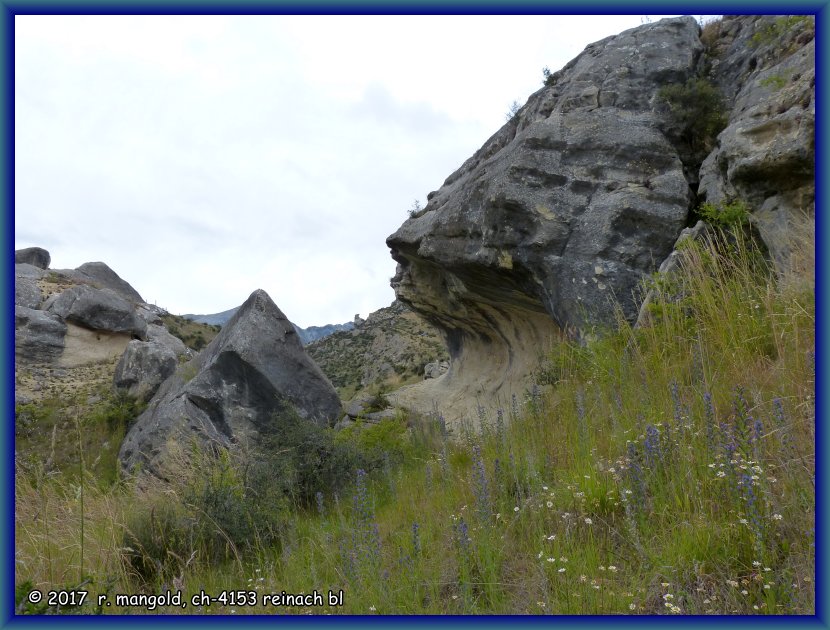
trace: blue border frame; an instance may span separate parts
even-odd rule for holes
[[[189,617],[166,616],[72,617],[21,617],[14,614],[14,333],[12,313],[14,285],[13,267],[14,229],[14,16],[18,14],[281,14],[556,14],[642,14],[665,12],[688,14],[814,14],[816,18],[816,252],[817,326],[816,341],[816,441],[816,615],[812,617],[552,617],[336,617],[331,618],[338,624],[445,624],[470,623],[491,626],[518,623],[532,625],[580,626],[593,625],[718,624],[762,625],[777,624],[828,627],[826,569],[828,565],[825,529],[827,524],[826,477],[827,432],[821,420],[827,417],[827,378],[824,365],[828,352],[828,338],[822,325],[827,317],[826,271],[828,254],[821,245],[828,242],[827,192],[825,182],[830,181],[826,160],[827,130],[822,114],[828,106],[825,58],[827,53],[826,35],[830,30],[830,0],[757,2],[742,1],[720,2],[643,2],[621,6],[607,0],[558,1],[552,0],[521,0],[513,4],[505,0],[411,0],[392,4],[387,0],[312,0],[308,1],[248,0],[241,2],[186,0],[168,3],[163,0],[100,1],[0,0],[0,41],[2,45],[3,112],[0,139],[3,148],[0,172],[0,190],[2,194],[2,235],[5,253],[2,259],[2,303],[5,315],[1,334],[3,379],[8,387],[0,389],[0,402],[5,418],[0,435],[0,452],[7,454],[0,465],[4,519],[0,519],[0,577],[0,625],[50,626],[56,623],[78,625],[119,623],[133,625],[201,624],[214,626],[232,623],[278,623],[282,626],[327,623],[324,617],[294,617],[290,618],[209,616]]]

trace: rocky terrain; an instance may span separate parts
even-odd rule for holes
[[[700,28],[691,17],[663,20],[596,42],[558,72],[544,71],[544,85],[386,241],[398,266],[393,304],[351,324],[300,331],[263,290],[255,290],[241,306],[200,323],[149,304],[105,263],[91,262],[74,269],[52,269],[50,252],[36,247],[15,251],[15,613],[20,614],[230,614],[815,615],[816,351],[815,270],[815,24],[810,16],[728,16]],[[245,587],[248,593],[345,592],[338,606],[296,606],[250,601],[196,606],[194,598]],[[100,606],[112,593],[166,593],[193,603],[187,610],[168,601],[146,609]],[[80,583],[90,600],[78,606],[33,601],[32,592],[77,592]],[[303,333],[331,333],[304,346]]]
[[[359,322],[352,330],[335,332],[310,344],[307,348],[309,354],[328,377],[345,401],[370,389],[375,392],[390,391],[410,382],[437,377],[442,373],[441,362],[447,361],[449,357],[442,339],[434,328],[400,302],[396,301],[390,306],[374,312],[364,321]]]
[[[691,17],[662,20],[596,42],[562,69],[547,76],[544,86],[436,191],[429,193],[427,205],[386,239],[399,268],[392,282],[397,298],[439,328],[447,340],[451,361],[447,375],[401,392],[397,402],[425,410],[437,404],[450,416],[470,415],[475,400],[501,404],[513,394],[525,391],[538,356],[564,336],[592,334],[614,324],[617,316],[634,322],[642,297],[641,284],[669,255],[682,230],[698,221],[697,210],[705,201],[716,211],[738,200],[779,264],[786,264],[788,224],[797,213],[814,213],[814,25],[810,17],[741,16],[724,18],[704,32]]]
[[[473,416],[480,403],[502,406],[530,389],[539,360],[565,338],[588,338],[624,319],[635,322],[643,300],[642,282],[672,258],[677,238],[702,218],[712,225],[726,223],[733,208],[740,208],[780,269],[788,266],[790,223],[814,212],[814,23],[810,17],[742,16],[720,19],[703,29],[690,17],[659,21],[595,42],[562,69],[545,75],[545,85],[435,192],[387,241],[398,268],[392,283],[398,300],[365,321],[301,330],[289,322],[265,293],[255,292],[244,306],[217,315],[179,318],[145,302],[135,290],[104,263],[91,262],[74,269],[50,269],[50,253],[35,247],[15,254],[15,319],[16,403],[24,405],[77,391],[84,375],[140,403],[150,406],[125,442],[121,456],[129,469],[139,464],[152,467],[170,442],[184,443],[184,435],[225,445],[256,436],[266,418],[289,407],[312,422],[331,426],[341,414],[340,401],[387,392],[389,403],[425,412],[440,409],[449,421]],[[244,332],[257,324],[269,332],[256,349]]]

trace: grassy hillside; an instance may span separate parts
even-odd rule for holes
[[[86,584],[91,593],[183,591],[186,603],[195,593],[243,589],[244,598],[195,608],[163,607],[154,611],[175,614],[347,613],[352,614],[812,614],[815,609],[815,332],[812,248],[803,250],[793,273],[776,279],[755,251],[732,238],[703,245],[688,245],[681,274],[655,282],[651,327],[636,330],[625,324],[587,345],[562,344],[539,371],[545,386],[516,397],[509,409],[481,409],[484,432],[447,435],[439,419],[403,418],[336,435],[301,432],[288,440],[304,456],[291,460],[280,479],[294,480],[275,489],[232,456],[206,463],[163,493],[138,494],[127,482],[104,487],[91,478],[31,469],[17,476],[16,581],[21,602],[27,590]],[[261,607],[263,594],[306,592],[344,591],[342,607]],[[117,614],[131,611],[113,606],[100,612]]]
[[[167,328],[169,332],[180,339],[189,348],[193,350],[199,351],[214,339],[221,329],[221,326],[201,323],[189,320],[182,316],[173,315],[168,313],[161,317],[163,323]]]

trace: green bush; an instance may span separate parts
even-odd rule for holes
[[[760,81],[760,85],[763,87],[768,87],[776,91],[781,89],[787,85],[787,79],[783,76],[779,74],[773,74]]]
[[[335,437],[335,443],[338,447],[347,449],[359,456],[360,466],[365,470],[379,469],[383,466],[385,457],[399,464],[405,457],[409,447],[406,432],[407,428],[405,421],[399,418],[383,419],[379,424],[357,424],[340,431]]]
[[[774,22],[767,24],[756,32],[750,40],[750,44],[754,47],[771,44],[791,30],[803,24],[808,26],[814,28],[814,24],[812,16],[806,15],[791,15],[777,18]]]
[[[725,128],[727,121],[724,104],[719,90],[706,79],[694,77],[681,84],[673,84],[662,87],[658,92],[658,99],[666,105],[673,120],[680,128],[680,139],[688,145],[695,154],[707,153],[712,148],[715,138]]]
[[[132,515],[126,524],[124,549],[126,562],[132,573],[146,583],[166,581],[179,574],[193,557],[212,564],[233,560],[237,561],[255,551],[280,545],[287,527],[287,504],[280,483],[273,483],[277,470],[269,470],[249,455],[221,450],[216,453],[204,452],[194,446],[191,455],[192,466],[176,488],[150,500],[150,507]]]
[[[749,223],[750,210],[746,203],[740,200],[733,200],[735,201],[721,203],[716,205],[708,202],[703,203],[697,210],[699,216],[714,226],[725,228],[743,226]]]

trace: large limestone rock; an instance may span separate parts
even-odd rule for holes
[[[16,304],[15,309],[15,356],[16,362],[36,363],[46,363],[54,361],[64,352],[64,338],[67,328],[66,324],[56,315]]]
[[[43,304],[44,310],[56,314],[64,320],[91,329],[119,333],[127,333],[142,340],[146,336],[147,324],[136,312],[134,306],[110,289],[98,289],[85,285],[76,285],[52,296]]]
[[[791,226],[805,216],[814,217],[815,189],[815,25],[812,16],[726,16],[720,25],[719,47],[711,75],[729,98],[730,112],[728,125],[718,137],[718,146],[705,160],[701,169],[700,196],[715,205],[740,198],[749,204],[753,221],[776,263],[784,270],[789,264]]]
[[[116,367],[113,382],[115,389],[143,402],[149,401],[164,381],[173,374],[180,360],[192,358],[192,353],[181,340],[173,336],[162,325],[149,324],[147,331],[148,341],[131,340]]]
[[[20,249],[15,251],[15,264],[21,264],[23,263],[32,265],[41,269],[48,269],[51,261],[51,257],[48,251],[39,247],[29,247],[31,248]]]
[[[87,277],[102,288],[107,288],[113,291],[130,302],[135,303],[143,303],[144,301],[140,294],[128,283],[103,262],[87,262],[76,268],[75,271],[80,273]]]
[[[454,404],[490,398],[506,401],[527,384],[522,380],[561,331],[614,324],[616,303],[625,317],[635,320],[639,308],[635,293],[642,276],[653,271],[668,254],[687,220],[692,193],[677,149],[662,131],[665,116],[657,105],[659,88],[669,83],[682,83],[696,74],[703,48],[694,18],[665,19],[591,44],[527,101],[525,106],[432,194],[426,206],[386,240],[399,269],[392,281],[397,297],[445,331],[452,360],[449,372],[397,395],[395,402],[412,405],[420,394],[421,408],[428,408],[435,399],[445,410]]]
[[[170,348],[160,343],[149,341],[131,340],[117,365],[114,376],[114,386],[116,390],[124,393],[142,402],[148,402],[156,392],[163,381],[174,373],[177,365],[177,356]]]
[[[38,309],[43,301],[43,294],[37,283],[37,279],[23,275],[15,274],[15,304],[27,307],[33,309]],[[30,265],[16,265],[16,268],[21,267],[30,267]]]
[[[279,415],[292,409],[302,417],[321,426],[329,426],[338,418],[341,407],[337,394],[323,374],[305,353],[292,325],[264,291],[256,290],[218,335],[196,358],[181,366],[161,387],[125,438],[120,451],[120,460],[127,470],[140,469],[161,478],[169,478],[172,454],[189,447],[194,441],[203,447],[211,444],[226,447],[242,442],[256,441],[261,432],[279,431]]]

